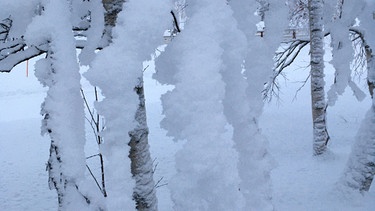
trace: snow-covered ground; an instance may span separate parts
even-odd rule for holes
[[[277,167],[272,171],[273,199],[276,210],[283,211],[297,211],[304,210],[319,211],[340,211],[351,210],[366,211],[375,210],[375,188],[370,189],[369,193],[364,196],[359,195],[343,196],[335,188],[335,184],[338,180],[343,170],[356,133],[365,113],[370,106],[370,100],[368,96],[363,102],[357,102],[349,89],[339,100],[335,106],[328,108],[328,121],[331,140],[329,145],[330,153],[324,157],[318,158],[312,156],[312,133],[309,88],[308,82],[294,100],[295,93],[307,75],[307,69],[292,70],[307,65],[307,52],[289,72],[287,81],[280,80],[282,87],[280,100],[266,104],[261,122],[262,131],[269,141],[270,151],[274,158]],[[45,90],[31,73],[29,77],[25,77],[25,66],[21,65],[10,74],[0,74],[0,165],[1,169],[0,178],[0,210],[18,211],[25,210],[31,211],[50,210],[56,210],[57,202],[55,191],[48,189],[48,175],[44,168],[49,155],[49,138],[40,136],[40,121],[42,117],[39,115],[40,105],[45,95]],[[152,71],[152,65],[145,72],[145,82],[146,98],[150,136],[151,153],[157,164],[155,176],[156,181],[160,180],[158,191],[159,210],[164,211],[172,210],[172,203],[169,196],[168,181],[174,173],[174,154],[184,143],[176,143],[166,136],[164,131],[159,127],[159,123],[162,118],[162,110],[159,99],[160,95],[168,89],[151,79]],[[96,150],[88,127],[87,157]],[[327,88],[331,85],[333,72],[332,68],[327,63]],[[83,82],[83,88],[90,89],[87,82]],[[363,81],[360,86],[365,90],[365,85]],[[93,171],[99,171],[94,165]],[[88,96],[93,92],[87,91]]]

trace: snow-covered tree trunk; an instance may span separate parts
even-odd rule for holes
[[[105,10],[104,18],[105,20],[105,34],[104,34],[110,42],[110,40],[112,36],[112,28],[116,25],[118,13],[122,10],[125,0],[102,0],[103,6]]]
[[[240,179],[240,191],[244,196],[246,203],[245,210],[273,210],[271,188],[270,174],[272,167],[272,159],[268,151],[268,144],[259,127],[259,120],[264,105],[263,100],[262,92],[264,88],[264,84],[272,74],[272,70],[274,63],[273,58],[275,51],[281,43],[283,32],[287,25],[287,9],[283,3],[274,1],[256,0],[259,4],[253,3],[243,0],[229,2],[232,8],[240,30],[243,32],[239,34],[234,27],[227,29],[230,35],[226,35],[228,44],[224,55],[225,67],[223,73],[223,79],[226,83],[226,97],[224,101],[224,111],[229,123],[233,126],[233,139],[235,143],[235,147],[239,154],[238,168]],[[255,35],[257,30],[256,25],[260,21],[265,21],[266,26],[266,30],[263,37],[259,37]],[[252,15],[257,9],[259,17]],[[242,37],[245,33],[246,37]]]
[[[134,129],[129,132],[131,139],[129,144],[130,148],[131,170],[132,174],[136,181],[136,186],[133,195],[138,210],[153,210],[157,209],[156,194],[153,177],[153,167],[148,142],[148,132],[145,103],[142,78],[140,76],[139,80],[142,81],[134,88],[140,101],[135,116],[136,125]],[[104,40],[108,43],[112,43],[112,29],[116,26],[119,12],[122,12],[123,4],[127,1],[121,0],[103,0],[102,3],[105,10],[103,21],[105,21]],[[81,61],[82,62],[84,58],[82,56],[88,46],[86,46],[80,55]],[[91,21],[92,27],[95,22]],[[91,12],[92,16],[93,12]]]
[[[375,175],[375,114],[375,100],[373,99],[371,107],[367,113],[365,118],[363,121],[355,139],[357,139],[352,148],[352,151],[350,156],[343,176],[340,182],[344,187],[348,187],[362,192],[369,190]]]
[[[83,101],[80,94],[80,79],[79,68],[76,57],[75,42],[72,31],[67,1],[63,0],[50,1],[44,6],[44,10],[40,16],[35,17],[27,29],[25,36],[27,42],[29,46],[48,43],[47,58],[37,61],[36,66],[36,76],[41,83],[49,88],[45,100],[43,104],[41,114],[45,116],[42,125],[42,133],[49,134],[51,140],[50,153],[50,157],[47,164],[47,169],[49,173],[49,185],[51,189],[56,189],[58,196],[59,210],[74,210],[78,209],[83,210],[89,209],[91,205],[97,203],[85,192],[83,183],[86,166],[84,150],[85,141],[84,116],[84,110]],[[97,207],[91,207],[91,209],[100,209]],[[51,22],[51,20],[60,20],[56,22]]]
[[[359,16],[361,23],[359,27],[363,30],[358,31],[361,35],[365,49],[366,55],[367,69],[368,73],[367,78],[369,85],[369,89],[372,96],[372,103],[370,108],[365,117],[355,138],[355,142],[352,149],[344,174],[339,183],[339,184],[361,192],[368,191],[373,181],[375,173],[375,100],[373,96],[373,92],[375,79],[375,62],[373,53],[371,49],[375,47],[375,40],[371,38],[375,31],[375,21],[373,18],[373,14],[375,10],[375,2],[369,1],[363,1],[367,3]]]
[[[130,148],[131,172],[136,182],[136,186],[134,189],[133,197],[136,203],[137,210],[157,210],[157,201],[153,175],[153,164],[149,150],[148,137],[148,131],[146,110],[143,78],[139,78],[139,83],[135,88],[139,101],[138,107],[135,116],[136,125],[134,130],[130,131],[129,134],[131,138],[129,144]],[[107,32],[110,38],[112,29],[116,24],[118,13],[122,10],[123,4],[127,1],[123,0],[103,0],[103,4],[106,10],[105,18],[106,28],[106,34]]]
[[[311,91],[312,109],[313,131],[313,154],[318,155],[323,154],[326,150],[329,137],[327,130],[326,123],[326,103],[324,87],[325,83],[324,78],[324,62],[323,58],[324,54],[324,45],[323,41],[324,37],[323,32],[323,0],[309,0],[308,4],[309,10],[310,44],[310,63]]]
[[[144,86],[142,78],[140,78],[140,83],[134,88],[139,98],[139,104],[135,115],[136,125],[135,129],[130,132],[129,134],[131,138],[129,143],[130,149],[131,168],[131,172],[136,182],[136,186],[134,189],[133,197],[136,202],[136,206],[137,210],[157,210],[157,201],[156,194],[155,185],[153,177],[153,164],[149,150],[148,137],[149,130],[147,124],[146,107],[145,103]]]
[[[165,52],[158,57],[156,61],[157,73],[153,76],[162,83],[175,85],[175,88],[162,96],[163,111],[165,116],[161,123],[162,127],[168,130],[168,135],[180,140],[186,139],[186,143],[181,150],[176,153],[176,166],[177,172],[169,183],[175,210],[244,210],[244,200],[238,185],[237,156],[233,148],[231,137],[226,134],[225,128],[227,121],[223,114],[224,110],[222,103],[225,93],[225,84],[222,79],[221,71],[226,65],[223,60],[228,61],[230,52],[224,53],[231,43],[227,39],[237,43],[237,39],[232,39],[231,29],[235,23],[230,10],[225,0],[219,0],[214,2],[210,0],[193,0],[188,2],[186,13],[188,18],[183,31],[166,47]],[[243,60],[233,57],[240,63],[236,64],[239,69]],[[233,50],[237,51],[230,47],[229,51]]]
[[[157,204],[152,169],[152,165],[147,138],[148,132],[146,121],[146,112],[144,104],[143,85],[142,79],[143,61],[147,60],[154,51],[158,45],[162,44],[162,35],[168,24],[170,7],[170,1],[160,1],[152,3],[145,0],[125,2],[123,11],[119,15],[112,32],[112,41],[110,45],[98,53],[97,59],[92,64],[91,68],[85,75],[93,85],[97,86],[101,89],[104,99],[95,106],[106,121],[105,130],[103,134],[104,142],[103,153],[108,159],[108,168],[116,169],[116,172],[109,173],[107,187],[111,209],[118,210],[130,210],[136,208],[140,210],[157,210]],[[135,199],[135,204],[130,201]]]

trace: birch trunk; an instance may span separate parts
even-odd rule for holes
[[[309,0],[309,12],[310,40],[311,38],[310,47],[310,51],[311,59],[310,63],[311,69],[311,93],[312,107],[313,129],[313,151],[314,155],[318,155],[323,154],[326,150],[327,145],[329,138],[326,126],[326,104],[324,86],[325,85],[324,78],[324,62],[323,58],[324,54],[323,41],[324,36],[323,33],[323,0]]]
[[[140,84],[135,89],[139,97],[139,105],[135,117],[137,124],[136,128],[133,131],[129,132],[131,139],[128,145],[131,147],[129,156],[131,160],[131,172],[136,182],[136,186],[134,189],[133,197],[136,202],[136,206],[137,210],[148,211],[157,210],[157,200],[154,181],[153,176],[153,163],[150,156],[148,140],[148,131],[145,101],[143,82],[143,79],[141,79]]]
[[[106,12],[105,15],[105,22],[107,26],[112,27],[116,25],[117,16],[120,11],[122,10],[122,6],[125,1],[126,0],[102,0],[103,6]]]
[[[118,13],[121,12],[125,0],[102,0],[102,3],[105,10],[104,18],[105,20],[105,28],[104,32],[103,37],[106,38],[109,43],[111,42],[112,38],[112,29],[116,24]]]
[[[129,132],[130,140],[129,144],[130,148],[129,157],[131,160],[131,173],[136,182],[136,186],[134,187],[133,198],[135,201],[137,210],[148,211],[157,210],[157,200],[154,180],[153,177],[153,165],[149,149],[148,140],[148,131],[145,101],[143,82],[142,77],[140,80],[139,86],[135,87],[135,91],[139,97],[139,103],[135,117],[137,125],[133,130]],[[105,16],[106,32],[108,39],[112,38],[111,32],[112,28],[116,25],[117,15],[121,11],[126,0],[102,0],[106,12]]]

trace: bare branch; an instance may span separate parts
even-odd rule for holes
[[[276,79],[279,75],[281,75],[283,70],[284,70],[292,64],[305,46],[309,44],[309,41],[303,40],[291,40],[293,41],[283,42],[284,47],[280,47],[283,49],[281,50],[276,52],[275,55],[275,62],[274,73],[266,84],[264,89],[263,92],[264,99],[271,101],[273,96],[279,97],[278,91],[279,93],[279,86]]]
[[[302,85],[299,87],[295,93],[294,98],[293,96],[293,101],[297,99],[297,94],[298,96],[299,91],[301,91],[304,86],[305,86],[311,75],[309,74],[303,82],[302,80]]]
[[[177,33],[181,32],[179,25],[179,24],[175,15],[173,11],[171,9],[170,13],[171,13],[173,17],[174,27],[175,28],[174,31],[179,32]]]
[[[102,193],[104,194],[104,193],[100,185],[95,176],[88,165],[86,165],[87,168],[90,174],[94,180],[96,184]]]
[[[168,185],[168,183],[159,184],[161,183],[161,182],[164,178],[165,177],[161,177],[156,183],[154,186],[156,188],[157,188]]]
[[[100,156],[100,153],[86,157],[86,159],[88,159],[98,156]]]

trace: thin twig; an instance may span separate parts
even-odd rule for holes
[[[93,122],[96,123],[96,122],[91,109],[89,105],[83,90],[82,88],[80,89],[82,96],[82,97],[89,113]]]
[[[296,100],[297,99],[297,95],[302,89],[306,84],[311,75],[309,74],[305,80],[304,79],[303,83],[296,91],[292,101]]]
[[[161,177],[156,183],[154,186],[156,188],[157,188],[168,185],[168,183],[166,183],[160,184],[160,183],[164,178],[165,177]]]
[[[100,153],[86,157],[86,159],[88,159],[98,156],[100,156]]]
[[[103,191],[96,178],[88,165],[86,163],[86,166],[89,172],[93,178],[98,187],[103,194]]]

